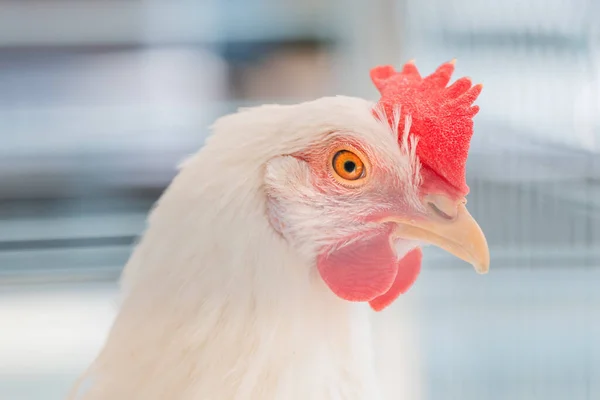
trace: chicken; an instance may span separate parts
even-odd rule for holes
[[[466,208],[465,166],[477,107],[473,105],[482,88],[464,77],[447,87],[455,64],[448,62],[423,79],[411,61],[398,73],[390,65],[373,69],[370,76],[382,96],[377,103],[350,97],[328,97],[292,106],[270,105],[247,109],[219,119],[204,147],[187,161],[150,214],[148,228],[125,267],[121,281],[122,297],[119,311],[104,348],[74,389],[73,398],[92,400],[180,399],[184,400],[275,399],[316,399],[375,400],[383,398],[374,359],[370,312],[383,310],[414,283],[421,268],[421,245],[433,244],[472,264],[479,273],[488,272],[489,250],[483,233]]]

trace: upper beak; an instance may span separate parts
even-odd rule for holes
[[[394,236],[426,242],[439,247],[459,258],[473,265],[477,272],[483,274],[488,272],[490,260],[489,250],[486,239],[479,225],[466,209],[465,204],[458,204],[456,217],[446,220],[435,218],[428,218],[423,220],[407,221],[398,221]]]

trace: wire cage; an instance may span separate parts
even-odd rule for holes
[[[367,73],[376,64],[401,64],[412,58],[426,74],[445,61],[457,58],[456,77],[466,75],[484,84],[467,170],[469,208],[486,233],[491,251],[491,273],[480,277],[461,262],[427,247],[422,274],[416,285],[394,307],[398,322],[384,340],[397,344],[405,362],[387,373],[399,381],[391,391],[416,400],[460,399],[587,400],[600,398],[600,295],[596,288],[600,279],[600,2],[595,0],[459,1],[315,1],[301,2],[262,0],[160,2],[148,0],[118,2],[60,0],[19,2],[0,0],[0,291],[0,321],[12,321],[0,327],[0,399],[62,399],[71,383],[98,350],[114,316],[115,282],[145,224],[145,215],[175,173],[178,162],[201,147],[215,118],[243,106],[274,102],[291,103],[325,95],[340,94],[377,98]]]
[[[491,273],[479,278],[441,253],[431,252],[424,274],[430,275],[416,291],[422,299],[414,314],[422,321],[422,348],[426,355],[422,375],[429,399],[592,399],[600,396],[600,350],[598,315],[600,300],[596,287],[600,277],[600,222],[598,213],[600,161],[600,60],[599,1],[539,1],[445,2],[436,0],[427,2],[407,1],[397,8],[403,22],[403,54],[431,71],[440,61],[457,58],[457,75],[468,75],[484,84],[468,166],[469,206],[486,233],[491,250]]]

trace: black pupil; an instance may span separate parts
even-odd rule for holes
[[[344,164],[344,168],[346,172],[350,173],[354,172],[356,168],[356,164],[352,161],[346,161]]]

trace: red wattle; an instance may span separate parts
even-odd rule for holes
[[[330,252],[325,252],[317,258],[317,268],[322,278],[331,290],[339,297],[348,301],[363,302],[368,302],[374,311],[380,311],[387,307],[414,284],[421,270],[422,252],[420,248],[416,248],[407,253],[401,260],[397,260],[396,255],[390,243],[391,226],[372,235],[367,236],[343,247]]]
[[[369,301],[387,292],[395,281],[398,269],[396,257],[389,243],[390,229],[385,229],[372,236],[367,237],[335,250],[331,253],[326,251],[317,258],[317,267],[322,278],[329,287],[338,297],[350,301],[362,302]]]
[[[373,310],[377,311],[381,311],[393,303],[400,295],[405,293],[415,282],[420,272],[422,259],[422,252],[420,248],[415,248],[406,254],[398,263],[398,272],[392,285],[388,291],[381,295],[371,300],[369,303]]]

